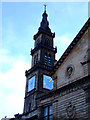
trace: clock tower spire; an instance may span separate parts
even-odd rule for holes
[[[54,48],[53,41],[54,36],[55,38],[55,33],[52,33],[50,28],[49,27],[49,23],[47,19],[48,16],[46,12],[46,5],[43,6],[45,6],[44,11],[44,13],[42,15],[42,20],[40,24],[40,26],[37,33],[34,36],[34,49],[31,49],[32,63],[31,69],[30,69],[25,72],[26,78],[26,89],[25,96],[24,109],[24,113],[28,111],[29,113],[31,109],[32,110],[33,110],[37,108],[37,102],[36,100],[37,96],[43,93],[48,92],[53,89],[53,81],[51,77],[50,76],[50,71],[53,69],[55,60],[55,55],[57,51],[57,48]]]

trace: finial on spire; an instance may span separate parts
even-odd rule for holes
[[[46,11],[46,6],[48,5],[44,4],[44,11]]]

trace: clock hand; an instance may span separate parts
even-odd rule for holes
[[[49,84],[52,80],[50,78]]]

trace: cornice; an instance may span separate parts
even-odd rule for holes
[[[32,55],[38,50],[42,48],[45,49],[52,51],[56,53],[57,53],[57,48],[54,48],[46,46],[41,43],[39,44],[38,45],[38,46],[33,49],[31,49],[31,55]]]
[[[26,77],[33,72],[39,69],[47,70],[48,72],[52,71],[52,67],[51,67],[47,65],[42,64],[39,62],[30,69],[25,71],[25,75]]]

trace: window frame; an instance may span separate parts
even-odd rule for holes
[[[52,109],[52,113],[50,113],[50,108],[52,105],[52,103],[48,104],[43,106],[43,117],[42,115],[43,120],[46,118],[48,119],[46,120],[50,120],[49,117],[51,116],[53,119],[53,107]],[[44,116],[44,109],[46,109],[47,107],[47,111],[48,109],[47,115]]]

